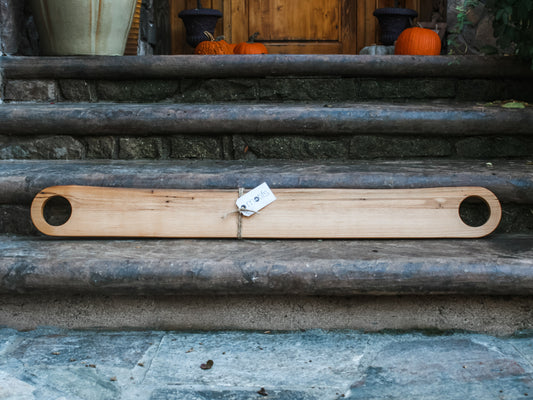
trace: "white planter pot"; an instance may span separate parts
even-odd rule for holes
[[[137,0],[30,0],[35,20],[40,36],[41,54],[46,55],[123,55]]]

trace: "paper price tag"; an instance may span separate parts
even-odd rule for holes
[[[276,200],[276,198],[274,194],[269,187],[267,183],[264,183],[259,186],[244,195],[238,199],[236,203],[242,215],[248,217],[252,216]]]

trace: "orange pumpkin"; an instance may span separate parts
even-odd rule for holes
[[[234,50],[234,54],[268,54],[267,48],[261,43],[254,42],[260,33],[256,32],[251,36],[248,41],[237,44]]]
[[[233,46],[225,41],[222,37],[215,39],[211,33],[206,31],[203,35],[208,36],[209,40],[199,43],[195,49],[195,54],[202,55],[218,55],[233,54]]]
[[[439,55],[441,51],[441,41],[439,36],[435,31],[428,29],[418,27],[406,28],[402,33],[401,33],[396,42],[395,53],[397,55]]]

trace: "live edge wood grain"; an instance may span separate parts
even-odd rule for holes
[[[501,218],[501,206],[495,195],[487,189],[476,187],[376,190],[352,189],[274,189],[277,200],[257,215],[247,218],[236,213],[237,190],[171,190],[132,189],[73,186],[58,186],[45,189],[36,196],[32,204],[31,213],[34,224],[42,233],[52,236],[89,237],[156,237],[179,238],[312,238],[334,239],[369,238],[479,238],[492,233],[497,227]],[[459,208],[464,200],[472,197],[481,198],[490,209],[490,216],[485,224],[479,227],[467,226],[460,217]],[[72,209],[71,215],[67,222],[59,226],[51,226],[46,220],[43,212],[47,201],[55,197],[62,197],[68,200]]]

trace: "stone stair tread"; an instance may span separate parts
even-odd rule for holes
[[[19,161],[0,161],[0,204],[20,204],[29,205],[36,194],[46,187],[58,185],[77,185],[115,187],[193,189],[235,189],[239,187],[252,188],[266,182],[273,188],[348,188],[389,189],[459,186],[483,186],[494,192],[502,202],[529,204],[533,201],[533,165],[528,160],[496,160],[489,162],[478,160],[450,160],[427,159],[417,160],[337,162],[333,161],[269,161],[265,160],[243,161],[214,161],[210,160],[162,161],[133,160],[129,161],[106,160],[94,161],[37,160]]]
[[[17,134],[32,135],[42,134],[93,135],[112,135],[193,134],[251,133],[257,135],[265,134],[350,135],[374,134],[455,135],[471,136],[492,134],[505,135],[533,135],[533,106],[522,109],[510,109],[473,102],[446,102],[423,104],[419,102],[403,103],[386,102],[362,103],[329,103],[325,102],[295,103],[255,103],[174,104],[164,103],[138,104],[116,103],[70,103],[48,104],[20,103],[4,104],[0,106],[0,134],[9,136]]]
[[[18,236],[0,236],[0,293],[72,293],[189,295],[324,295],[341,296],[364,295],[438,295],[442,294],[493,295],[533,295],[533,239],[530,235],[500,234],[477,240],[255,240],[81,240]]]

